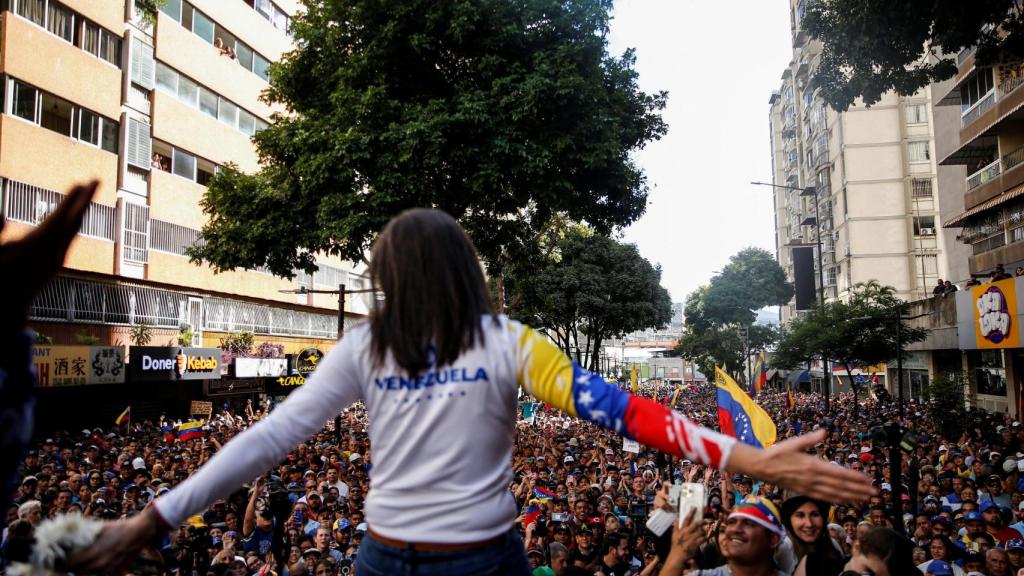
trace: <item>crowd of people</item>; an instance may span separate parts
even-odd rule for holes
[[[531,419],[519,422],[513,461],[515,480],[510,487],[522,511],[516,522],[523,535],[528,559],[535,575],[715,574],[841,574],[845,570],[879,575],[930,574],[1008,576],[1024,568],[1024,427],[1004,415],[965,411],[964,432],[953,438],[933,428],[922,406],[908,405],[902,424],[912,439],[910,452],[902,452],[902,485],[894,492],[888,441],[878,432],[881,424],[898,421],[895,403],[884,396],[862,400],[855,417],[851,396],[826,402],[819,394],[795,393],[796,407],[787,409],[784,393],[764,390],[756,398],[775,420],[780,439],[825,427],[831,435],[814,449],[819,458],[870,475],[880,492],[869,501],[836,505],[812,500],[742,476],[721,477],[718,471],[631,445],[619,436],[541,405]],[[365,411],[357,404],[292,451],[285,461],[169,533],[158,551],[139,559],[137,570],[169,574],[299,575],[330,576],[354,573],[354,560],[367,530],[363,508],[373,467]],[[181,442],[168,421],[134,423],[128,428],[51,431],[24,458],[14,503],[5,513],[3,537],[4,559],[23,557],[35,527],[46,518],[73,512],[105,519],[131,516],[187,477],[234,435],[250,426],[268,406],[224,405],[206,424],[203,436]],[[668,484],[702,482],[706,488],[703,517],[656,535],[645,524],[654,510],[669,507]],[[717,409],[713,386],[692,387],[676,396],[677,407],[702,424],[716,427]]]

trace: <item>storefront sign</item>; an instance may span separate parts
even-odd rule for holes
[[[282,376],[274,378],[268,378],[265,380],[267,387],[267,393],[272,396],[285,396],[289,394],[300,386],[304,385],[305,381],[305,377],[301,375],[297,374],[295,375]]]
[[[233,376],[237,378],[265,377],[272,376],[279,376],[287,374],[287,358],[235,358],[233,364]]]
[[[264,392],[264,383],[262,379],[224,379],[220,380],[210,381],[204,383],[204,388],[206,395],[211,397],[218,396],[243,395],[259,394]]]
[[[166,381],[220,379],[220,350],[215,348],[169,347],[131,347],[130,352],[130,362],[129,369],[133,381]]]
[[[39,387],[125,383],[125,366],[123,348],[108,346],[54,346],[42,345],[33,348],[33,360],[36,369]]]
[[[974,311],[974,328],[976,345],[980,349],[1009,348],[1017,348],[1021,347],[1017,313],[1017,301],[1015,279],[1009,279],[973,287],[971,293]]]
[[[296,358],[296,371],[303,376],[309,376],[318,366],[324,355],[320,350],[313,348],[306,348]]]
[[[213,410],[213,403],[208,401],[199,401],[193,400],[190,404],[190,415],[204,415],[209,418]]]

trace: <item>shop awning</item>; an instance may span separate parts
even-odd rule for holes
[[[972,216],[980,213],[1000,205],[1019,196],[1024,193],[1024,183],[1014,188],[1007,192],[989,200],[962,213],[950,219],[943,223],[943,227],[949,228],[962,227],[965,221]]]
[[[806,370],[801,370],[795,371],[789,373],[786,378],[786,382],[789,384],[810,383],[811,379],[809,372]]]

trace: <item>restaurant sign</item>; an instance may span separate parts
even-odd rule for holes
[[[163,381],[219,379],[221,371],[220,350],[215,348],[171,347],[131,347],[129,370],[133,381]]]
[[[124,383],[126,369],[123,348],[114,346],[80,346],[40,345],[33,348],[33,361],[36,370],[38,387],[52,387],[82,385]]]

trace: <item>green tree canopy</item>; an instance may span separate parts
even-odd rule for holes
[[[328,253],[358,261],[386,221],[410,207],[438,207],[455,216],[471,235],[493,275],[530,245],[556,213],[605,233],[636,220],[645,210],[648,185],[630,154],[668,130],[660,115],[668,95],[640,91],[631,50],[617,57],[608,53],[609,0],[473,0],[380,2],[365,0],[309,0],[290,25],[297,47],[270,68],[271,83],[263,98],[287,110],[253,138],[263,167],[257,174],[242,174],[230,167],[212,180],[202,206],[210,218],[203,230],[204,243],[190,251],[193,259],[208,262],[217,270],[262,266],[289,278],[295,269],[313,270],[316,253]]]
[[[909,326],[906,321],[896,319],[906,313],[910,304],[896,297],[894,288],[881,285],[875,280],[855,285],[848,301],[830,301],[821,308],[816,308],[793,320],[787,327],[772,358],[772,363],[781,368],[794,368],[812,358],[821,358],[824,353],[828,360],[843,367],[849,377],[854,394],[858,392],[853,384],[852,369],[889,361],[897,357],[898,350],[926,338],[927,330]],[[899,339],[897,337],[896,322],[901,322]]]
[[[1002,58],[1019,59],[1024,55],[1024,14],[1015,0],[977,0],[940,2],[920,0],[889,1],[879,0],[808,0],[808,10],[803,24],[812,36],[824,43],[820,63],[815,73],[816,82],[822,87],[823,97],[835,109],[844,111],[859,97],[868,105],[878,102],[884,93],[893,90],[903,95],[911,95],[931,83],[947,79],[956,74],[956,56],[962,48],[978,46],[977,59],[983,63],[991,63]]]
[[[747,353],[767,350],[777,340],[777,332],[773,327],[754,325],[757,311],[767,306],[783,305],[793,297],[793,287],[786,279],[784,271],[768,251],[758,248],[747,248],[730,257],[729,263],[706,285],[699,288],[687,296],[684,309],[686,331],[677,348],[681,355],[695,361],[705,374],[712,375],[716,364],[735,376],[741,372],[745,364]]]
[[[671,302],[668,292],[661,285],[661,269],[641,256],[635,245],[621,243],[577,226],[566,228],[543,266],[522,275],[510,269],[508,288],[510,301],[518,303],[510,310],[510,315],[548,333],[563,351],[574,356],[578,363],[592,370],[599,369],[600,350],[604,341],[634,331],[665,326],[671,319]]]

